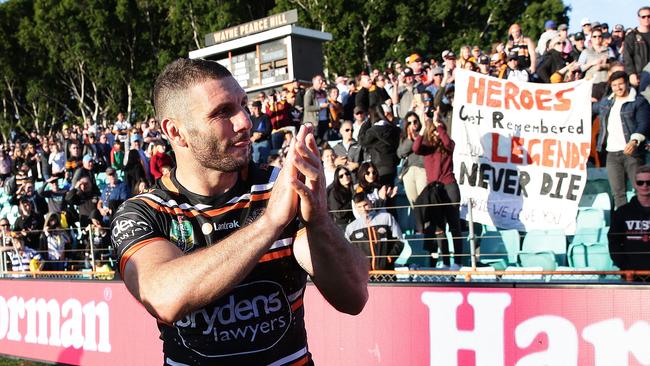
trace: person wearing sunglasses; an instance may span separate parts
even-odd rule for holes
[[[611,216],[611,225],[608,235],[610,253],[614,264],[622,270],[650,270],[650,166],[644,165],[638,168],[634,176],[633,184],[637,194],[627,203],[615,210]]]
[[[356,172],[363,158],[363,151],[361,146],[353,137],[353,123],[350,121],[342,121],[339,131],[342,138],[333,148],[334,151],[337,157],[336,165],[344,165],[352,172]]]
[[[626,179],[633,179],[637,168],[645,163],[645,141],[650,132],[650,105],[643,96],[639,94],[632,88],[627,74],[623,71],[616,71],[609,77],[609,84],[613,93],[592,106],[593,112],[598,112],[600,119],[600,129],[597,139],[596,150],[607,152],[606,165],[608,176],[616,207],[620,207],[626,203]]]
[[[624,39],[623,54],[625,70],[630,76],[630,84],[633,86],[638,86],[640,81],[640,77],[642,70],[650,61],[650,6],[644,6],[637,11],[639,26],[627,34]]]
[[[352,179],[352,175],[350,170],[344,166],[338,166],[334,173],[334,181],[327,187],[327,196],[328,208],[332,217],[337,225],[344,231],[347,225],[355,219],[352,209],[353,186]]]
[[[416,113],[412,111],[405,115],[406,122],[402,131],[401,141],[397,151],[398,156],[402,159],[402,167],[399,174],[399,177],[403,184],[407,198],[410,204],[413,205],[417,197],[427,184],[426,170],[424,168],[423,156],[414,153],[412,149],[414,141],[419,134],[422,127],[420,119]]]
[[[604,94],[607,86],[607,81],[609,65],[608,60],[616,58],[613,51],[603,43],[603,32],[598,28],[591,32],[591,46],[582,51],[578,60],[578,65],[580,63],[581,71],[585,73],[585,78],[593,80],[592,97],[599,101]]]

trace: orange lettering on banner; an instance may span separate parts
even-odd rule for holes
[[[488,91],[487,92],[487,101],[486,105],[489,107],[500,108],[502,104],[500,99],[493,99],[493,97],[501,97],[501,89],[498,88],[502,85],[496,80],[489,80],[487,86]]]
[[[503,136],[497,133],[492,133],[491,161],[495,163],[508,163],[526,165],[534,165],[552,168],[560,168],[575,169],[580,165],[586,163],[589,156],[590,143],[588,142],[577,144],[571,141],[564,141],[551,138],[542,140],[538,139],[534,139],[526,140],[525,138],[516,136],[509,137]],[[499,144],[506,143],[511,147],[508,151],[508,156],[499,155]]]
[[[466,101],[468,103],[495,108],[516,109],[516,110],[565,111],[571,109],[571,100],[564,95],[571,92],[576,88],[570,88],[553,93],[551,90],[539,88],[531,89],[522,89],[512,82],[495,79],[489,79],[470,75],[468,78]]]
[[[549,90],[539,89],[536,92],[535,97],[538,108],[538,109],[546,111],[550,111],[552,109],[548,106],[544,104],[553,100],[549,98],[543,98],[546,96],[550,96],[551,92]]]
[[[483,101],[485,93],[485,78],[478,78],[478,85],[475,86],[476,77],[470,75],[467,91],[467,99],[466,99],[468,103],[473,103],[479,105],[483,105],[484,103]],[[476,97],[476,101],[474,102],[473,101],[474,94]]]

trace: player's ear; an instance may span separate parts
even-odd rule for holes
[[[172,144],[181,147],[187,147],[187,139],[185,133],[181,128],[181,124],[177,120],[170,118],[166,117],[162,119],[160,124],[162,132],[164,133]]]

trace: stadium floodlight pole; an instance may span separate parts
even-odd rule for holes
[[[468,212],[469,230],[469,234],[468,238],[470,246],[470,254],[472,271],[476,271],[476,262],[475,243],[476,237],[475,239],[474,226],[473,215],[472,211],[473,199],[469,197],[468,206]]]

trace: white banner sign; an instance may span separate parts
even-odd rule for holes
[[[587,180],[586,164],[590,153],[591,129],[591,81],[551,84],[526,83],[499,79],[464,70],[458,69],[456,73],[452,131],[452,138],[455,142],[454,171],[461,193],[461,217],[467,219],[468,205],[471,199],[473,221],[506,229],[530,230],[535,229],[563,229],[568,235],[574,232],[578,205]]]

